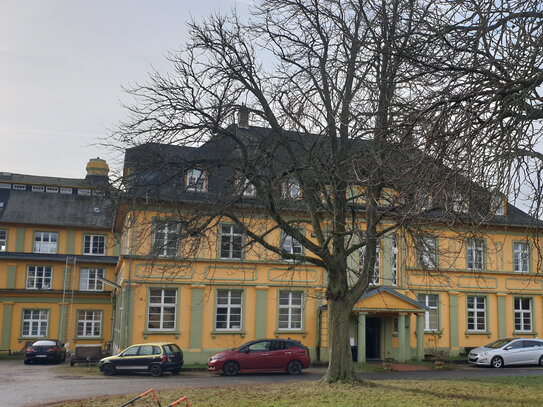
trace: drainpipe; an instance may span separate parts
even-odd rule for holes
[[[134,225],[131,225],[131,235],[129,241],[129,253],[128,272],[127,287],[122,288],[126,290],[125,297],[125,301],[123,301],[123,306],[125,309],[125,321],[124,326],[126,326],[123,348],[129,347],[129,340],[128,336],[129,330],[128,331],[130,311],[129,306],[129,302],[131,286],[131,273],[132,265],[133,249],[134,245],[133,244],[135,229]],[[134,217],[132,216],[131,224],[133,222]]]

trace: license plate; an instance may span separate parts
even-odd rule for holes
[[[48,356],[44,355],[36,355],[36,357],[40,358],[44,358]]]

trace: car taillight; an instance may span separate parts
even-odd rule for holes
[[[59,350],[56,348],[50,348],[46,351],[54,352],[58,352]]]
[[[164,364],[167,362],[168,358],[166,355],[163,355],[161,359],[161,363]]]
[[[34,352],[36,350],[32,348],[28,348],[26,351],[27,353],[32,352]]]

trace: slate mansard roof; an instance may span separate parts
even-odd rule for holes
[[[232,180],[234,172],[230,164],[239,156],[239,152],[231,140],[214,136],[211,140],[197,147],[191,147],[154,143],[143,144],[126,150],[124,167],[127,192],[126,197],[141,197],[145,195],[146,199],[160,199],[191,203],[204,202],[214,203],[220,200],[227,188],[233,189]],[[326,160],[327,151],[326,138],[321,138],[317,135],[287,132],[285,137],[288,141],[291,154],[304,156],[311,150],[317,150],[321,155],[320,159]],[[511,204],[507,204],[505,215],[487,216],[482,223],[499,226],[543,227],[543,222],[536,219]],[[234,125],[229,129],[245,139],[250,147],[257,151],[260,145],[273,143],[273,134],[270,129],[261,127],[240,128]],[[193,167],[206,168],[208,185],[205,193],[197,193],[186,190],[183,174]],[[280,167],[293,165],[280,145],[270,165],[277,174]],[[437,207],[420,215],[430,220],[435,219],[447,220],[447,214]],[[371,141],[357,140],[352,145],[364,154],[372,148]],[[392,168],[401,165],[406,158],[400,154],[393,155],[390,163],[385,164]],[[476,189],[488,196],[490,193],[469,181]],[[244,197],[245,203],[258,205],[256,200]],[[452,172],[447,167],[442,167],[443,174]],[[226,160],[225,164],[221,166],[218,159]],[[415,154],[423,154],[417,150]],[[472,222],[478,222],[475,218]]]
[[[110,187],[91,190],[94,185],[87,180],[59,178],[17,174],[9,174],[10,186],[5,185],[0,189],[0,223],[5,224],[35,224],[33,225],[76,227],[94,229],[111,229],[115,207],[114,190]],[[32,185],[37,185],[72,189],[61,194],[60,190],[54,193],[45,192],[45,189],[33,192]],[[15,185],[26,186],[23,190],[14,189]],[[0,182],[5,181],[7,177],[0,177]]]

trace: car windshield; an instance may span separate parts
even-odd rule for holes
[[[42,341],[38,341],[34,342],[32,346],[56,346],[56,344],[54,341],[40,340]]]
[[[496,349],[500,348],[504,346],[508,343],[512,341],[512,338],[504,338],[506,339],[501,339],[484,346],[484,347],[489,348]]]

